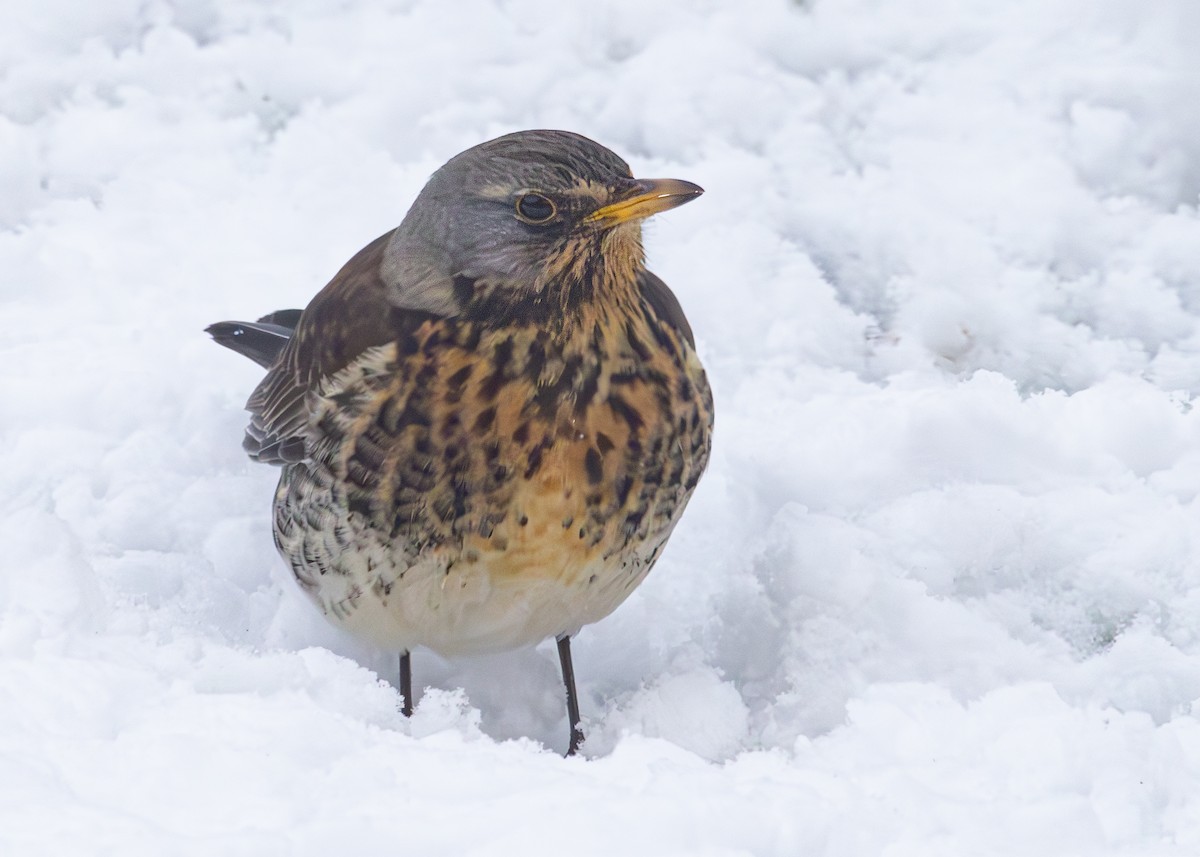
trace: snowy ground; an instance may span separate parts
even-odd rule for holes
[[[0,45],[0,854],[9,855],[760,854],[783,855],[1196,855],[1200,850],[1200,343],[1200,7],[1191,0],[858,0],[687,2],[148,0],[5,0]],[[207,322],[303,304],[359,246],[396,224],[427,175],[453,153],[493,135],[529,126],[577,129],[627,156],[638,175],[688,178],[708,188],[705,198],[651,223],[650,265],[676,289],[691,319],[718,398],[714,462],[661,564],[627,605],[576,640],[590,759],[561,759],[566,732],[552,647],[466,663],[416,656],[424,697],[411,724],[398,715],[391,657],[341,638],[300,598],[271,547],[268,510],[275,474],[241,455],[242,405],[259,371],[203,336]]]

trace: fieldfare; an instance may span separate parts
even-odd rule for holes
[[[213,338],[268,369],[246,405],[251,415],[243,446],[253,460],[282,466],[274,503],[274,540],[302,588],[332,622],[381,647],[399,652],[403,711],[412,713],[410,651],[421,645],[447,656],[512,649],[556,637],[566,691],[572,755],[583,740],[570,652],[570,637],[615,610],[645,577],[675,526],[708,461],[713,423],[713,401],[687,320],[671,290],[644,266],[641,220],[697,198],[702,188],[676,179],[635,180],[625,162],[607,148],[574,133],[541,130],[510,134],[468,149],[434,173],[399,226],[360,250],[304,309],[276,311],[255,323],[222,322],[207,328]]]

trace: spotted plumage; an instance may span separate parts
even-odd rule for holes
[[[269,367],[248,403],[251,419],[244,446],[256,460],[283,465],[274,505],[275,540],[303,589],[332,621],[365,638],[404,653],[421,644],[447,655],[503,650],[558,637],[572,709],[572,752],[580,740],[566,642],[579,628],[611,613],[647,575],[680,516],[708,460],[713,420],[712,399],[685,315],[668,287],[644,267],[639,219],[697,196],[700,189],[681,181],[635,181],[622,160],[590,140],[563,132],[522,132],[467,150],[434,175],[401,226],[360,250],[300,315],[284,310],[254,324],[224,323],[209,328],[216,338]]]

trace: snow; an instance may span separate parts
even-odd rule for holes
[[[1200,165],[1200,7],[1189,0],[839,0],[735,2],[331,0],[7,0],[0,38],[0,803],[0,854],[318,854],[1193,855],[1200,852]],[[455,152],[500,133],[534,126],[576,129],[625,155],[638,175],[683,177],[707,188],[705,197],[648,225],[649,260],[686,307],[717,396],[714,461],[661,563],[627,604],[574,642],[587,733],[586,759],[561,759],[567,733],[553,646],[451,663],[418,651],[413,668],[424,695],[411,722],[399,715],[393,655],[366,649],[327,626],[297,591],[271,545],[268,511],[276,474],[241,454],[242,405],[260,371],[204,337],[205,324],[303,304],[356,249],[396,224],[429,173]]]

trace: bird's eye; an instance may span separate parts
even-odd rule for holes
[[[518,198],[516,204],[516,212],[519,219],[531,224],[542,224],[551,220],[556,215],[556,209],[554,203],[544,195],[537,193],[525,193]]]

